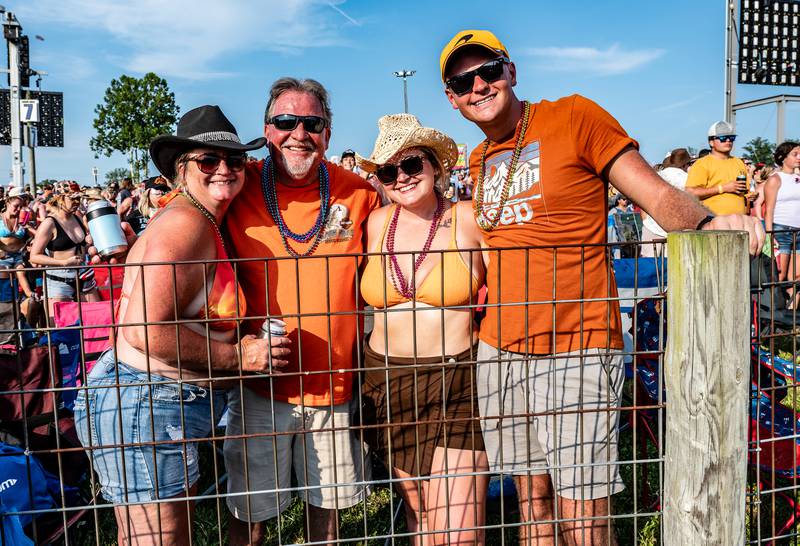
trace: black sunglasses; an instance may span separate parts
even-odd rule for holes
[[[397,164],[385,164],[378,167],[375,174],[382,184],[387,185],[395,184],[400,168],[407,176],[413,176],[422,172],[424,165],[422,156],[410,156],[403,159]]]
[[[203,154],[186,158],[183,162],[193,161],[196,163],[200,171],[206,174],[214,174],[218,169],[221,162],[224,161],[229,169],[233,172],[238,172],[244,169],[246,162],[246,156],[243,154],[236,154],[221,156],[210,154]]]
[[[502,77],[504,72],[504,65],[510,61],[504,57],[500,57],[489,61],[477,68],[454,76],[447,80],[446,84],[455,95],[461,96],[471,91],[474,85],[474,80],[476,75],[480,76],[482,80],[488,83],[496,81]]]
[[[723,143],[730,142],[734,142],[736,138],[736,135],[721,135],[723,136],[714,137],[718,140]]]
[[[316,116],[299,116],[292,114],[280,114],[269,119],[268,123],[274,125],[279,131],[293,131],[297,126],[299,122],[302,122],[305,131],[311,133],[317,134],[322,132],[325,127],[329,124],[326,119]]]

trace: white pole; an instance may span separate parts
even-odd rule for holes
[[[12,181],[15,187],[23,187],[23,168],[21,122],[20,113],[20,87],[19,52],[16,40],[20,36],[21,28],[13,14],[8,12],[3,27],[10,28],[12,38],[8,40],[10,84],[11,136],[12,168]]]
[[[724,99],[724,119],[735,126],[735,112],[733,108],[736,98],[736,83],[738,62],[736,58],[738,51],[738,44],[735,38],[735,29],[737,10],[735,0],[725,0],[726,42],[726,49]]]

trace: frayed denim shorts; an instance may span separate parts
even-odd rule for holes
[[[49,298],[65,298],[76,299],[76,285],[80,293],[85,294],[94,290],[97,286],[92,269],[81,269],[80,271],[75,269],[47,269],[45,277],[46,290],[45,295]]]
[[[780,252],[786,254],[797,253],[800,247],[800,233],[797,233],[798,228],[786,225],[778,224],[773,224],[773,230],[776,231],[787,230],[782,232],[774,234],[774,238],[778,243]]]
[[[184,496],[199,478],[198,445],[209,438],[225,407],[225,390],[207,388],[144,372],[116,361],[113,351],[106,351],[97,362],[87,378],[87,388],[81,390],[74,404],[75,423],[80,441],[89,454],[106,500],[114,503],[141,502]]]

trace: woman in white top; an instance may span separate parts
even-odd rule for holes
[[[667,183],[680,190],[684,190],[688,174],[689,165],[692,159],[688,151],[684,148],[679,148],[672,151],[662,165],[662,169],[658,173]],[[648,215],[643,214],[642,242],[664,239],[667,233]],[[666,256],[666,244],[643,244],[641,248],[641,257]]]
[[[764,191],[766,208],[765,213],[765,224],[767,232],[778,231],[773,236],[778,245],[780,253],[779,258],[780,280],[788,279],[794,281],[798,276],[797,256],[798,248],[798,233],[784,230],[797,230],[800,226],[800,176],[794,173],[800,166],[800,143],[788,141],[778,145],[774,154],[775,162],[780,168],[770,175],[765,184]]]

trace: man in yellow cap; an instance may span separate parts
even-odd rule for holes
[[[488,30],[467,30],[457,33],[443,49],[440,60],[441,74],[450,104],[483,131],[487,139],[470,154],[470,170],[475,183],[473,201],[475,215],[489,249],[487,316],[481,324],[478,371],[478,385],[484,437],[492,469],[515,476],[523,524],[520,537],[523,544],[596,544],[616,544],[609,522],[609,496],[623,489],[617,463],[617,410],[623,381],[622,336],[616,290],[606,252],[606,196],[609,182],[637,203],[665,229],[742,229],[749,232],[752,253],[761,248],[765,232],[753,219],[741,215],[713,216],[694,198],[662,181],[638,152],[638,145],[613,117],[595,103],[579,95],[535,103],[520,100],[514,93],[518,73],[505,45]],[[558,527],[536,521],[554,521],[554,512],[560,516]]]

